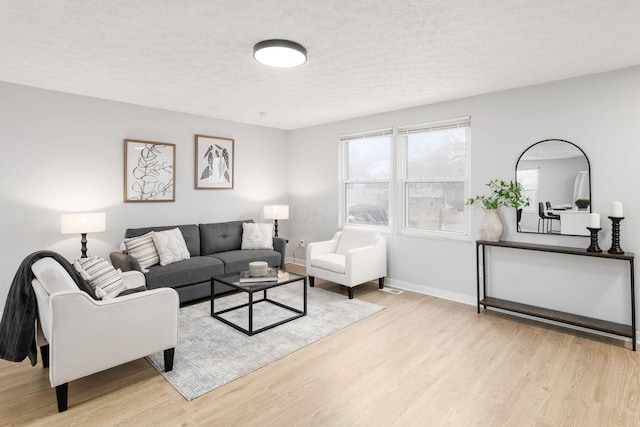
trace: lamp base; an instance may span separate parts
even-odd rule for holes
[[[81,233],[81,258],[87,258],[87,245],[86,247],[87,241],[87,237],[86,239],[87,233]]]

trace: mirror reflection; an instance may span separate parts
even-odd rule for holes
[[[538,141],[523,152],[516,163],[516,181],[522,184],[531,202],[530,206],[517,211],[517,232],[588,236],[589,213],[591,212],[590,163],[586,155],[578,146],[568,141],[556,139]]]

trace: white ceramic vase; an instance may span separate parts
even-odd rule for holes
[[[481,240],[496,242],[500,241],[502,236],[503,230],[503,225],[497,210],[495,209],[486,209],[482,220],[479,225],[479,235]]]

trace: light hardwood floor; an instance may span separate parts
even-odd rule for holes
[[[0,425],[102,425],[313,426],[529,426],[587,426],[640,425],[640,356],[630,350],[630,344],[491,312],[477,314],[475,307],[408,292],[396,295],[378,291],[375,283],[356,287],[354,297],[385,306],[384,310],[358,323],[188,403],[144,358],[73,382],[69,386],[69,409],[64,413],[57,413],[55,391],[49,387],[48,370],[28,364],[0,361]],[[346,291],[337,285],[317,280],[317,286],[346,295]],[[302,272],[302,268],[289,265],[290,270]]]

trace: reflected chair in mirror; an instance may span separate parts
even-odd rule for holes
[[[552,221],[556,220],[560,221],[560,215],[551,214],[547,213],[544,202],[538,202],[538,212],[539,216],[538,223],[538,233],[552,233],[553,229],[552,225]]]
[[[561,219],[560,215],[551,213],[552,209],[552,204],[548,201],[545,202],[546,206],[546,216],[550,219],[549,223],[550,223],[549,233],[553,232],[553,224],[552,220],[556,220],[561,221]]]

